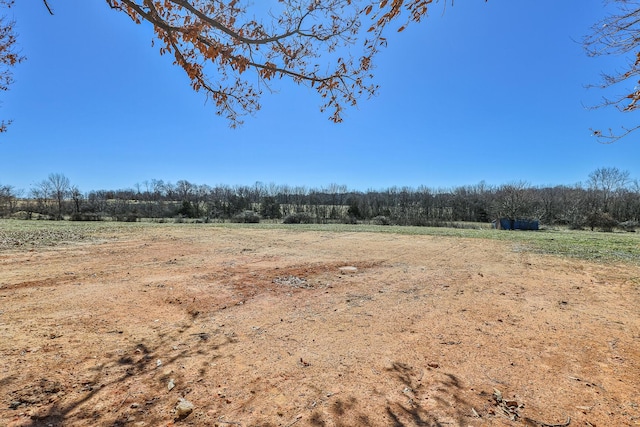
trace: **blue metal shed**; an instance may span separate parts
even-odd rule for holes
[[[516,219],[502,218],[497,219],[492,222],[494,228],[505,230],[539,230],[539,221],[535,220]]]

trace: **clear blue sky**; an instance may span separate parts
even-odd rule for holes
[[[533,185],[576,184],[598,167],[617,167],[640,179],[640,132],[609,146],[600,144],[590,135],[589,127],[615,128],[625,123],[632,126],[634,117],[611,110],[589,111],[584,106],[596,104],[604,93],[584,86],[599,81],[600,72],[614,70],[620,62],[614,58],[589,59],[578,43],[605,11],[602,0],[466,0],[448,4],[443,15],[443,3],[434,6],[429,18],[399,34],[389,33],[389,47],[377,58],[377,82],[381,86],[379,95],[347,111],[344,123],[335,125],[319,112],[320,99],[307,88],[282,83],[277,94],[265,94],[262,110],[235,131],[189,87],[185,73],[151,47],[152,32],[148,26],[136,26],[123,14],[110,10],[104,0],[49,0],[56,14],[50,17],[39,0],[18,1],[8,14],[17,21],[21,50],[29,58],[15,70],[16,82],[9,92],[1,94],[0,117],[15,120],[8,133],[0,136],[0,183],[26,190],[52,173],[63,173],[82,190],[129,188],[152,178],[173,182],[182,179],[199,184],[252,184],[257,181],[314,187],[337,183],[359,190],[424,185],[435,188],[474,184],[482,180],[494,185],[523,180]]]

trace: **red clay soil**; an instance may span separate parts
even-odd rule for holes
[[[471,239],[367,233],[308,232],[182,225],[139,227],[100,241],[0,252],[0,425],[5,426],[370,426],[640,426],[640,267],[605,264],[526,253],[512,243]]]

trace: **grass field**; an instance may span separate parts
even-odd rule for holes
[[[594,261],[631,263],[640,266],[640,234],[618,232],[612,233],[566,230],[542,230],[534,232],[522,231],[504,231],[485,229],[473,229],[434,227],[391,226],[334,224],[324,225],[246,224],[162,224],[141,222],[137,223],[97,222],[73,222],[0,220],[0,250],[21,249],[28,247],[40,247],[53,246],[67,242],[75,242],[116,237],[123,232],[142,227],[212,227],[299,230],[345,233],[363,232],[452,237],[496,240],[512,242],[516,250],[570,257]]]

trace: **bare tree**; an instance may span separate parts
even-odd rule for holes
[[[0,185],[0,215],[8,215],[12,214],[16,207],[20,191],[15,190],[13,186],[7,185]]]
[[[589,188],[595,197],[595,202],[593,206],[593,210],[601,210],[608,213],[610,200],[613,194],[617,191],[625,187],[630,181],[630,173],[627,171],[622,171],[615,167],[601,167],[589,174]]]
[[[70,188],[68,192],[71,197],[73,201],[73,210],[75,214],[80,214],[81,210],[81,207],[84,200],[84,197],[82,193],[77,186],[76,187],[75,185]]]
[[[541,188],[536,191],[536,197],[538,202],[537,217],[544,223],[550,224],[556,219],[560,217],[562,213],[561,194],[565,189],[559,185],[554,187],[547,187]]]
[[[49,186],[49,191],[52,196],[55,200],[57,204],[57,213],[56,217],[59,221],[63,216],[63,206],[64,200],[69,193],[71,187],[70,180],[64,175],[60,173],[53,173],[49,175],[45,185]]]
[[[35,187],[31,188],[30,193],[31,198],[35,201],[35,209],[40,213],[45,213],[48,215],[50,214],[49,209],[49,203],[51,196],[51,192],[50,187],[47,181],[45,180],[37,183]]]
[[[182,201],[186,201],[191,202],[192,197],[196,189],[195,185],[186,180],[178,180],[175,185],[175,191],[179,200]]]
[[[530,195],[530,186],[525,182],[521,181],[504,185],[499,188],[496,195],[498,215],[506,217],[511,220],[515,220],[519,218],[526,217],[530,214],[532,206],[532,201]]]

